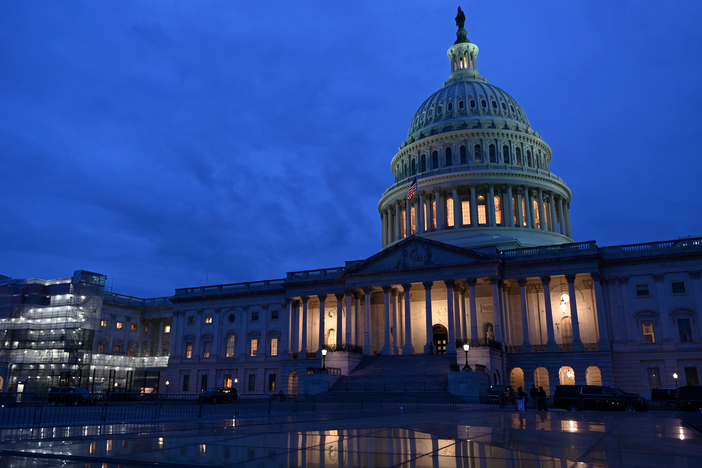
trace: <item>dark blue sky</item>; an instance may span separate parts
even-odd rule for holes
[[[393,181],[389,162],[406,135],[413,113],[447,78],[451,69],[445,53],[455,39],[456,2],[361,2],[101,1],[2,1],[0,16],[0,274],[15,277],[63,278],[80,268],[105,274],[116,292],[143,297],[170,295],[175,288],[204,285],[209,266],[209,284],[280,278],[288,271],[331,267],[375,254],[381,245],[377,200]],[[557,2],[464,2],[468,37],[481,48],[477,66],[483,76],[515,97],[553,152],[551,169],[573,189],[571,216],[575,241],[597,240],[599,246],[647,242],[702,234],[699,133],[702,129],[702,27],[702,1]]]

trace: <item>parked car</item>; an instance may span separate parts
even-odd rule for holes
[[[702,386],[684,386],[677,389],[676,398],[679,409],[686,411],[693,411],[702,412]]]
[[[556,387],[554,394],[553,401],[554,407],[571,411],[587,410],[598,411],[648,411],[648,406],[645,400],[637,394],[629,393],[623,391],[619,389],[606,386],[584,385],[561,385]]]
[[[514,397],[516,394],[511,385],[492,385],[487,391],[487,403],[499,403],[501,398],[505,397],[505,403],[514,404]],[[511,396],[508,397],[508,391]]]
[[[45,395],[45,401],[49,402],[52,406],[63,403],[74,406],[85,405],[94,405],[95,401],[92,394],[83,388],[77,387],[52,387]]]
[[[223,387],[219,388],[216,387],[208,389],[207,391],[200,393],[199,400],[204,403],[233,403],[237,400],[238,396],[238,392],[235,388],[227,387]]]
[[[676,401],[677,388],[654,388],[651,392],[651,400],[666,401]]]

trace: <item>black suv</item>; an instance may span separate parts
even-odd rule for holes
[[[238,396],[238,391],[234,388],[228,387],[216,388],[218,387],[213,387],[204,392],[200,393],[199,400],[204,403],[233,403],[237,400]]]
[[[693,411],[702,412],[702,386],[685,386],[677,388],[676,398],[679,409],[686,411]]]
[[[600,411],[648,411],[648,406],[645,400],[636,394],[626,393],[619,389],[605,386],[585,385],[561,385],[556,387],[554,394],[553,401],[554,407],[571,411],[585,410]]]
[[[62,403],[69,405],[77,406],[87,404],[94,405],[95,401],[92,394],[87,391],[86,389],[78,387],[53,387],[44,396],[45,400],[53,406]]]

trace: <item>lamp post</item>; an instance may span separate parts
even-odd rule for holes
[[[463,370],[468,371],[472,370],[468,363],[468,353],[470,346],[470,345],[466,343],[464,344],[463,345],[463,349],[465,353],[465,365],[463,369]]]
[[[328,349],[322,349],[321,351],[323,359],[322,372],[324,372],[326,371],[325,362],[326,356],[328,351],[326,350]]]
[[[239,391],[238,390],[237,388],[238,378],[234,378],[234,386],[235,390]]]
[[[168,391],[170,382],[168,380],[165,382],[166,388],[166,394],[168,394]]]
[[[677,373],[673,373],[673,377],[675,380],[675,385],[677,389],[678,386],[678,375]]]

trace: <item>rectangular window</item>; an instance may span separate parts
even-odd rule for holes
[[[656,388],[661,388],[661,382],[659,368],[657,367],[648,367],[647,370],[648,380],[649,386],[649,390]]]
[[[403,210],[401,212],[401,226],[402,238],[403,238],[407,237],[406,228],[406,221],[405,223],[406,216],[406,212],[407,211]]]
[[[231,388],[232,386],[232,374],[225,374],[223,378],[223,387]]]
[[[273,356],[277,356],[278,354],[278,338],[271,338],[270,347],[270,355]]]
[[[416,212],[415,207],[411,207],[411,220],[410,224],[411,228],[411,233],[413,236],[416,232]]]
[[[211,342],[209,341],[205,341],[203,344],[203,358],[209,358],[210,356],[210,352]]]
[[[279,316],[279,311],[275,310],[274,310],[272,311],[271,312],[271,320],[278,320]]]
[[[486,210],[486,206],[483,204],[484,205],[479,205],[477,206],[478,210],[478,221],[480,225],[484,225],[487,224]]]
[[[201,380],[200,391],[203,392],[207,390],[207,382],[208,378],[207,374],[201,376]]]
[[[683,282],[672,282],[672,293],[675,294],[684,294],[685,292],[685,283]]]
[[[190,325],[194,325],[195,321],[195,317],[191,316],[189,317],[187,317],[187,324]]]
[[[700,385],[697,367],[686,367],[684,368],[686,380],[688,386],[698,386]]]
[[[171,332],[171,327],[170,325],[166,325],[164,328],[164,333],[166,334]]]
[[[185,392],[189,391],[189,387],[190,375],[188,374],[183,376],[183,384],[182,391]]]
[[[449,198],[446,201],[446,206],[447,226],[450,227],[454,227],[454,206],[453,199]]]
[[[149,332],[149,327],[147,324],[144,328],[144,332],[147,333]]]
[[[113,349],[113,354],[115,355],[119,355],[121,350],[119,345],[115,345]]]
[[[423,209],[424,215],[423,217],[424,221],[424,230],[425,232],[428,231],[428,225],[427,210],[427,206],[425,202]]]
[[[253,311],[252,313],[251,320],[254,321],[258,321],[259,319],[259,312],[257,311]]]
[[[134,356],[134,347],[129,347],[128,350],[128,356]]]
[[[649,296],[650,294],[649,292],[649,288],[647,284],[638,284],[640,285],[636,285],[636,296],[638,297]]]
[[[535,225],[537,229],[541,229],[541,224],[539,211],[538,202],[537,200],[533,200],[532,208],[534,213]]]
[[[646,343],[655,343],[654,325],[652,320],[644,320],[640,323],[642,324],[643,342]]]
[[[207,315],[205,318],[205,323],[208,324],[212,324],[213,322],[213,316],[211,315]]]
[[[98,353],[103,354],[105,353],[105,345],[101,343],[98,346]]]
[[[187,359],[191,359],[192,357],[192,350],[193,344],[192,342],[188,342],[186,343],[185,358]]]
[[[253,337],[250,341],[250,356],[254,357],[257,356],[257,349],[258,339],[254,338]]]
[[[433,200],[431,206],[431,211],[432,225],[432,229],[435,230],[437,229],[436,212],[436,200]]]
[[[691,323],[689,318],[681,318],[677,320],[680,342],[683,343],[692,343],[692,334]]]
[[[136,324],[132,324],[131,327],[131,331],[137,331],[137,326]]]
[[[470,217],[470,203],[468,200],[464,200],[461,202],[462,210],[462,222],[464,226],[469,225],[470,225],[471,222]]]
[[[234,357],[235,347],[235,339],[234,335],[229,335],[227,336],[226,345],[226,352],[225,356],[229,358]]]
[[[256,389],[255,382],[255,374],[249,374],[248,379],[248,392],[255,392],[255,387]]]
[[[117,323],[116,321],[116,328],[118,329],[122,329],[123,327],[123,322],[118,321]]]
[[[268,391],[271,392],[275,392],[276,390],[276,374],[271,374],[269,375],[268,386]]]
[[[501,224],[503,223],[502,216],[502,211],[501,198],[498,196],[494,196],[495,214],[495,223],[497,224]]]
[[[147,349],[148,348],[144,347],[142,349],[142,356],[146,356],[147,354]]]
[[[100,325],[102,327],[108,327],[108,321],[106,320],[101,320]]]

